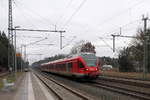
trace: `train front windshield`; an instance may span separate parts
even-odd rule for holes
[[[86,62],[87,66],[92,67],[96,67],[97,58],[96,58],[95,54],[81,54],[81,56],[85,62]]]

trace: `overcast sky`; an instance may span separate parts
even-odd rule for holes
[[[55,33],[33,32],[23,32],[17,31],[17,47],[19,47],[23,44],[28,44],[42,39],[46,37],[49,38],[42,41],[37,44],[55,44],[51,46],[45,45],[31,45],[27,46],[27,54],[43,54],[41,57],[36,55],[28,55],[29,62],[33,62],[46,57],[52,56],[56,54],[62,54],[60,53],[68,54],[73,45],[74,45],[81,40],[91,41],[96,47],[97,56],[106,56],[117,57],[118,52],[113,53],[111,49],[112,45],[112,39],[111,34],[119,34],[119,28],[122,27],[122,35],[128,35],[132,36],[136,34],[137,29],[143,25],[142,18],[142,14],[148,15],[150,12],[150,0],[14,0],[13,5],[13,18],[14,26],[20,26],[21,28],[36,29],[45,29],[54,30],[56,25],[56,30],[64,30],[67,32],[63,34],[63,46],[66,47],[61,50],[60,49],[59,33]],[[0,0],[0,30],[7,32],[8,14],[8,0]],[[116,38],[116,51],[118,51],[122,48],[130,44],[131,39],[127,38]],[[38,37],[36,38],[28,38],[31,37]],[[65,46],[67,44],[70,45]]]

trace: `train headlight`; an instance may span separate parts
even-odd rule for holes
[[[87,72],[89,69],[86,69]]]
[[[97,71],[99,69],[96,68],[95,70]]]

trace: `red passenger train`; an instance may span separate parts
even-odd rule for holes
[[[66,76],[69,76],[77,78],[85,78],[83,79],[87,78],[94,79],[98,77],[100,73],[99,70],[99,68],[100,64],[95,55],[96,54],[90,53],[79,53],[81,54],[71,56],[64,59],[60,59],[60,60],[53,61],[43,64],[42,63],[40,67],[42,71],[44,71],[58,74]]]

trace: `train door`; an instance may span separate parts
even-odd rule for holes
[[[85,70],[85,65],[80,61],[78,61],[78,72],[82,71],[80,70]]]
[[[76,60],[74,61],[73,62],[73,70],[72,71],[76,73],[78,72],[78,64]]]
[[[53,71],[56,71],[56,64],[53,64]]]
[[[68,63],[66,63],[66,72],[69,72],[68,67]]]
[[[68,62],[67,64],[66,62],[66,71],[68,72],[72,72],[73,63],[72,62]]]

